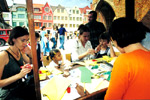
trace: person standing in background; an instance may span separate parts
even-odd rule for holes
[[[56,36],[57,32],[56,27],[53,27],[53,29],[51,33],[51,40],[53,43],[52,49],[55,49],[56,47]]]
[[[44,38],[46,33],[45,29],[46,31],[46,27],[44,26],[42,26],[40,34],[41,36],[41,46],[43,54],[43,55],[47,55],[44,53],[45,45]]]
[[[99,39],[98,38],[100,34],[106,31],[105,27],[104,27],[103,23],[99,22],[96,21],[97,17],[97,12],[95,11],[90,11],[88,17],[88,21],[89,21],[86,25],[90,30],[90,40],[93,48],[97,48],[96,47],[99,43]]]
[[[58,33],[59,33],[60,45],[59,49],[63,49],[64,51],[64,46],[65,36],[68,36],[65,34],[67,34],[66,30],[63,26],[63,24],[61,24],[61,28],[59,28]]]

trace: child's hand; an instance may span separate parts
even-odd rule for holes
[[[99,52],[101,49],[101,44],[99,44],[95,49],[95,53]]]

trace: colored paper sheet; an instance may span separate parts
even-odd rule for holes
[[[47,96],[49,99],[50,100],[61,100],[62,96],[63,97],[66,90],[69,85],[70,85],[71,81],[65,78],[61,77],[54,77],[45,85],[46,86],[42,88],[41,92],[42,94]]]
[[[90,70],[85,67],[79,67],[79,68],[81,72],[81,82],[84,83],[91,83],[91,77],[93,74]]]

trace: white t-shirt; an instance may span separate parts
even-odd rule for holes
[[[90,59],[95,57],[93,56],[95,55],[88,55],[84,57],[84,58],[80,60],[78,59],[79,55],[83,54],[83,53],[87,52],[88,49],[92,49],[92,46],[90,41],[87,41],[85,45],[85,46],[84,48],[80,40],[79,39],[75,39],[72,44],[72,53],[71,51],[72,55],[71,53],[72,61],[79,61],[86,60],[90,58]]]
[[[57,31],[53,30],[52,29],[52,33],[51,31],[52,35],[51,38],[55,38],[56,34]]]
[[[46,66],[47,69],[54,74],[58,74],[62,73],[65,69],[69,69],[71,64],[71,62],[67,60],[64,61],[64,65],[59,68],[61,69],[55,68],[59,65],[57,64],[52,60],[48,66]]]

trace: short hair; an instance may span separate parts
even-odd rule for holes
[[[46,26],[42,26],[41,30],[44,30],[42,29],[46,28]]]
[[[104,32],[99,36],[99,40],[102,39],[108,40],[106,41],[109,42],[110,40],[110,36],[108,32]]]
[[[49,60],[49,56],[50,56],[51,60],[56,54],[56,53],[61,52],[57,49],[53,49],[50,51],[48,58],[47,56],[47,60]]]
[[[93,14],[93,17],[96,21],[97,17],[97,12],[95,11],[90,11],[89,14]]]
[[[110,25],[109,33],[113,40],[117,40],[116,41],[118,45],[118,46],[122,48],[127,46],[131,44],[141,42],[145,37],[146,31],[144,30],[142,25],[134,19],[131,19],[122,17],[122,18],[117,19],[112,22],[111,27]]]
[[[63,27],[65,25],[62,24],[59,26]]]
[[[35,35],[36,39],[40,38],[40,34],[37,32],[35,32]]]
[[[82,26],[83,28],[84,24],[80,24],[77,30],[80,30],[81,28]]]
[[[84,31],[85,32],[90,32],[89,28],[87,26],[83,25],[82,26],[81,28],[80,26],[79,34],[82,35]]]
[[[13,39],[18,39],[16,38],[21,37],[25,35],[29,35],[28,31],[22,27],[20,26],[15,26],[17,27],[13,28],[9,36],[8,43],[10,45],[14,45]]]

